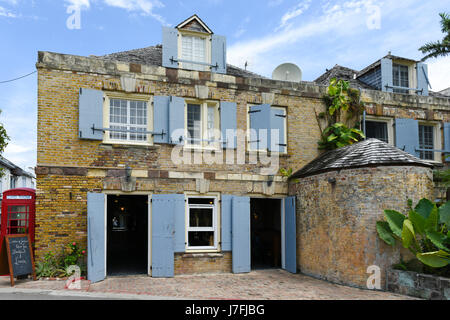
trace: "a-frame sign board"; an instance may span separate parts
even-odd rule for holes
[[[32,275],[34,280],[36,280],[35,268],[30,238],[29,234],[20,234],[18,235],[6,235],[3,241],[0,254],[0,274],[10,274],[11,287],[15,285],[14,278],[19,276]]]

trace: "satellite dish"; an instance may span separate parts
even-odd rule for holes
[[[273,71],[272,75],[272,79],[281,81],[300,82],[302,79],[302,72],[300,68],[296,65],[292,63],[285,63],[280,65]]]

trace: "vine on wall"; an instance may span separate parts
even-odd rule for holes
[[[331,150],[343,147],[354,143],[360,141],[365,138],[364,134],[359,128],[361,115],[364,110],[364,105],[360,98],[360,91],[356,89],[350,88],[348,81],[340,80],[334,78],[330,80],[330,84],[327,90],[327,94],[322,98],[326,106],[326,111],[318,114],[316,113],[316,117],[321,133],[321,138],[318,143],[320,150]],[[326,129],[321,129],[323,124]]]

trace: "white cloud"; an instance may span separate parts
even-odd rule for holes
[[[150,16],[163,24],[166,24],[165,19],[160,15],[156,14],[153,12],[155,8],[160,8],[164,7],[164,4],[158,0],[101,0],[105,4],[108,6],[124,9],[130,12],[137,12],[143,15]],[[81,8],[89,9],[91,5],[91,1],[94,2],[100,2],[100,0],[70,0],[65,0],[68,5],[72,5]]]
[[[104,0],[105,4],[109,5],[109,6],[121,8],[131,12],[141,12],[141,14],[150,16],[154,18],[163,24],[166,24],[165,19],[161,16],[153,12],[154,8],[160,8],[165,7],[163,3],[157,0]]]
[[[90,0],[65,0],[69,5],[74,6],[78,8],[90,8]]]
[[[289,11],[282,16],[281,21],[279,28],[281,28],[285,27],[288,22],[289,21],[299,16],[305,11],[308,9],[312,0],[308,0],[301,2],[294,7],[289,10]]]
[[[20,16],[16,14],[5,8],[0,6],[0,17],[12,18],[16,18]]]

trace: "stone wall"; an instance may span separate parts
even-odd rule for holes
[[[412,296],[424,299],[435,300],[450,300],[450,279],[436,276],[407,271],[395,270],[387,270],[387,290],[395,293]]]
[[[369,274],[366,273],[369,266],[376,265],[381,268],[382,285],[384,289],[386,269],[399,262],[401,254],[407,257],[408,251],[399,249],[402,245],[393,248],[384,243],[378,236],[376,230],[376,221],[384,219],[384,210],[389,209],[406,212],[408,198],[415,203],[424,197],[430,198],[433,193],[432,171],[423,167],[390,167],[371,167],[329,172],[301,179],[299,183],[290,185],[290,195],[297,195],[297,265],[300,272],[338,283],[361,287],[365,287]]]

